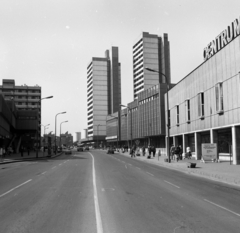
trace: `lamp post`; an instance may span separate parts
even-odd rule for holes
[[[54,149],[55,153],[55,156],[57,151],[56,148],[56,139],[57,135],[56,137],[57,129],[56,128],[57,120],[57,116],[60,114],[64,114],[67,112],[61,112],[57,114],[56,113],[55,120],[55,151]]]
[[[38,158],[38,154],[39,140],[39,131],[38,133],[39,129],[39,125],[37,122],[37,127],[36,131],[37,133],[37,143],[36,154],[36,158]],[[50,96],[42,98],[37,102],[38,104],[42,101],[41,100],[53,98],[53,96]]]
[[[60,148],[61,146],[61,126],[64,122],[65,123],[69,121],[64,121],[60,123]]]
[[[97,149],[99,145],[98,144],[98,138],[99,130],[99,126],[104,126],[100,124],[98,124],[97,127]]]
[[[162,75],[165,77],[167,86],[167,90],[166,94],[167,100],[167,107],[166,105],[167,111],[167,117],[166,121],[167,131],[167,143],[166,147],[168,160],[169,164],[171,162],[170,159],[170,152],[169,145],[170,147],[169,143],[170,129],[169,112],[169,97],[168,93],[170,88],[169,85],[169,81],[167,76],[163,73],[159,71],[146,67],[145,68],[145,69],[151,72],[154,72]],[[160,84],[160,75],[159,76],[159,86]],[[160,86],[159,87],[160,89]]]
[[[132,109],[130,107],[120,104],[120,106],[125,107],[130,111],[131,111],[131,129],[130,133],[131,143],[131,148],[132,146]],[[127,116],[128,116],[128,115],[127,114]]]
[[[109,117],[110,116],[114,119],[118,119],[117,122],[118,123],[117,126],[117,149],[118,151],[118,146],[119,142],[118,144],[119,140],[119,118],[111,115],[110,113]]]

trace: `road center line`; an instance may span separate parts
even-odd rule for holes
[[[51,168],[53,169],[57,167],[55,166],[53,167]]]
[[[203,200],[205,201],[212,204],[213,205],[214,205],[227,211],[240,217],[240,214],[239,214],[228,209],[224,207],[210,201],[206,199]]]
[[[136,168],[140,170],[142,169],[138,167],[137,167]]]
[[[173,184],[165,180],[163,181],[177,188],[181,188],[180,187]]]
[[[44,175],[46,172],[46,171],[40,174]]]
[[[102,223],[100,210],[99,206],[97,190],[96,184],[95,167],[94,162],[95,164],[94,160],[94,156],[89,152],[88,152],[92,157],[93,161],[92,166],[93,179],[94,195],[95,210],[96,218],[97,229],[97,233],[103,233],[103,228]]]
[[[2,197],[9,193],[22,186],[26,184],[31,181],[33,180],[31,179],[19,185],[8,191],[1,195],[0,196],[1,197]]]
[[[152,176],[154,176],[154,175],[148,172],[145,172],[148,174]]]
[[[127,165],[132,166],[132,164],[129,164]]]

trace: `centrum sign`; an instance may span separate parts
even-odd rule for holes
[[[231,24],[231,25],[226,28],[228,29],[223,30],[220,34],[205,47],[203,53],[204,61],[208,60],[211,57],[220,50],[228,44],[235,38],[240,35],[240,16],[239,19],[235,19]]]
[[[202,160],[205,161],[216,161],[217,159],[217,144],[215,143],[204,143],[206,144],[202,144]]]

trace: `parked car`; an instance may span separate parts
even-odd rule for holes
[[[78,146],[77,151],[83,151],[83,147],[79,147]]]
[[[86,146],[84,149],[85,150],[89,150],[89,147]]]
[[[66,149],[64,150],[65,154],[65,155],[70,154],[72,154],[72,151],[70,149]]]

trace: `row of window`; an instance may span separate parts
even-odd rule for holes
[[[141,105],[151,101],[158,98],[159,96],[160,95],[156,94],[143,100],[139,101],[139,105]]]
[[[215,86],[215,95],[216,111],[219,115],[220,114],[224,111],[223,98],[223,83],[217,83]],[[204,106],[205,103],[204,98],[204,92],[200,92],[197,96],[197,97],[198,117],[202,119],[203,119],[205,115]],[[189,124],[191,120],[190,102],[190,99],[189,99],[185,101],[186,116],[186,120]],[[179,105],[177,105],[176,108],[176,125],[179,125],[180,121],[179,112]]]

